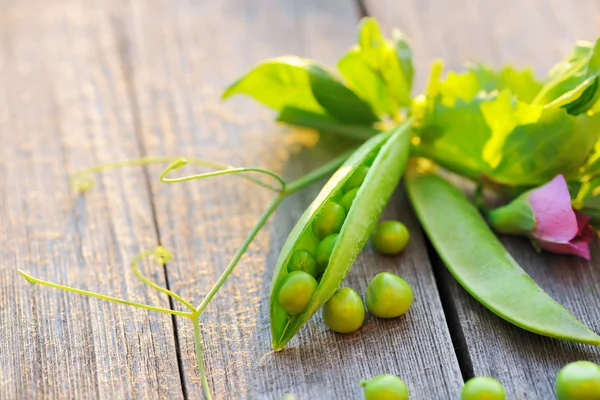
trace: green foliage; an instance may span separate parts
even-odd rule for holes
[[[364,140],[379,131],[371,126],[382,118],[392,118],[397,121],[402,119],[402,109],[411,104],[410,90],[414,73],[411,50],[404,35],[397,30],[392,31],[392,40],[383,37],[376,19],[365,18],[360,22],[358,44],[350,49],[337,63],[344,82],[314,61],[292,56],[273,59],[262,62],[227,88],[221,98],[226,99],[237,94],[245,94],[279,112],[278,121]]]
[[[572,109],[557,101],[544,105],[528,102],[540,96],[536,91],[543,90],[540,84],[528,70],[520,71],[507,67],[498,72],[480,64],[471,64],[465,73],[458,74],[450,72],[443,81],[438,70],[433,72],[428,85],[429,91],[424,103],[416,103],[416,107],[423,116],[417,130],[421,153],[442,165],[459,173],[478,180],[484,177],[497,183],[512,186],[532,186],[544,183],[558,174],[573,174],[584,164],[592,152],[600,134],[600,115],[588,113],[572,114]],[[576,98],[575,102],[583,102]]]
[[[564,174],[573,188],[577,207],[600,215],[600,100],[600,42],[578,42],[567,56],[552,67],[544,81],[537,80],[531,69],[517,69],[510,65],[495,69],[480,63],[468,63],[464,72],[449,71],[444,77],[441,61],[434,63],[425,93],[412,99],[410,94],[414,75],[411,50],[404,35],[395,29],[390,38],[385,38],[375,18],[365,18],[360,21],[357,44],[348,50],[337,63],[342,80],[313,61],[296,57],[286,57],[265,61],[229,87],[222,97],[227,98],[234,94],[247,94],[279,112],[277,121],[365,141],[391,121],[401,121],[410,113],[415,118],[414,130],[417,137],[412,153],[428,158],[446,168],[476,181],[490,183],[511,193],[544,183],[558,174]]]
[[[291,56],[264,61],[228,87],[222,96],[223,100],[235,94],[246,94],[269,107],[281,112],[286,108],[292,107],[321,115],[328,115],[341,122],[370,125],[379,119],[373,112],[369,104],[361,99],[332,74],[313,61]]]
[[[532,102],[543,105],[550,104],[564,107],[571,115],[578,115],[586,112],[596,105],[599,96],[598,87],[598,78],[600,74],[600,39],[594,44],[587,42],[578,42],[566,58],[555,65],[549,72],[548,80],[536,97]]]
[[[376,20],[372,18],[364,18],[359,25],[359,39],[358,44],[349,50],[338,63],[338,68],[346,80],[349,87],[370,103],[379,115],[396,116],[401,107],[409,106],[411,101],[410,94],[413,75],[412,56],[410,48],[405,38],[399,31],[394,31],[393,40],[387,39],[383,36]]]

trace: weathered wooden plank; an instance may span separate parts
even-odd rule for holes
[[[101,162],[138,156],[140,152],[134,129],[129,93],[116,38],[102,7],[71,1],[44,3],[33,1],[4,1],[0,8],[0,241],[0,399],[182,398],[172,322],[169,316],[159,315],[28,283],[16,273],[18,268],[44,279],[169,308],[166,298],[146,289],[128,270],[127,264],[138,251],[156,245],[157,241],[145,176],[139,169],[104,174],[94,189],[84,195],[77,195],[68,187],[68,175],[80,169]],[[159,282],[164,282],[164,270],[148,265],[148,274]]]
[[[563,56],[578,39],[594,40],[599,33],[600,11],[597,2],[583,1],[576,4],[557,1],[520,0],[500,2],[466,0],[460,3],[441,1],[367,1],[367,8],[370,14],[380,19],[387,30],[396,25],[413,38],[421,87],[426,76],[430,59],[436,56],[447,58],[449,67],[458,67],[463,59],[483,60],[497,66],[509,62],[521,67],[532,65],[540,76],[555,62]],[[440,263],[438,273],[439,281],[445,283],[446,295],[442,300],[449,303],[450,319],[457,322],[454,338],[459,347],[459,355],[464,361],[466,374],[494,376],[502,381],[507,389],[507,397],[521,399],[553,399],[553,385],[556,373],[565,363],[580,359],[600,362],[600,351],[589,346],[578,345],[540,337],[521,330],[493,315],[466,293]],[[544,254],[538,255],[525,240],[514,238],[502,238],[508,249],[533,278],[555,298],[596,331],[600,331],[600,300],[597,294],[600,289],[600,257],[596,246],[590,263],[571,257]]]
[[[234,99],[224,104],[217,101],[224,86],[262,59],[287,53],[314,57],[331,64],[354,41],[357,14],[352,1],[261,1],[184,2],[138,2],[117,17],[128,32],[144,143],[148,154],[193,155],[241,165],[268,167],[296,177],[332,155],[321,150],[310,152],[303,148],[311,145],[315,137],[272,125],[272,113],[246,99]],[[278,251],[297,218],[319,189],[315,187],[287,200],[270,225],[253,244],[239,266],[203,317],[205,352],[210,385],[220,397],[280,398],[284,392],[293,392],[299,398],[360,398],[359,379],[385,372],[396,373],[405,378],[416,398],[439,398],[456,397],[462,382],[423,243],[403,197],[396,198],[388,211],[388,217],[402,216],[415,234],[407,254],[398,258],[381,258],[367,250],[346,282],[363,293],[368,279],[378,271],[389,270],[402,274],[415,288],[416,302],[408,317],[392,321],[369,320],[362,332],[348,336],[334,335],[315,317],[291,344],[290,349],[266,358],[261,369],[259,358],[270,350],[268,303],[271,276]],[[171,287],[197,303],[219,275],[272,195],[231,177],[216,181],[190,183],[167,187],[154,180],[152,188],[156,206],[161,243],[175,251],[175,259],[167,266]],[[191,326],[179,324],[186,389],[190,397],[201,397],[193,350]]]

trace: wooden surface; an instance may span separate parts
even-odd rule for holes
[[[143,271],[196,304],[215,281],[272,195],[233,178],[166,186],[157,181],[162,166],[117,170],[97,175],[97,186],[82,196],[68,189],[68,175],[92,164],[146,155],[180,155],[202,157],[227,163],[273,169],[291,180],[331,157],[314,135],[274,125],[269,111],[245,98],[219,103],[220,92],[233,79],[264,58],[287,54],[309,56],[331,64],[354,42],[361,8],[353,0],[95,1],[59,0],[52,2],[0,0],[0,232],[0,399],[58,398],[202,398],[193,345],[192,328],[188,321],[28,284],[15,272],[19,268],[41,278],[165,307],[173,307],[169,300],[142,285],[128,269],[128,263],[137,252],[161,244],[173,250],[175,258],[164,268],[145,262]],[[386,372],[398,374],[409,384],[413,399],[457,399],[464,378],[487,374],[501,379],[513,399],[551,399],[554,375],[563,363],[581,358],[600,362],[600,352],[588,347],[533,336],[500,320],[468,296],[450,277],[438,259],[430,263],[424,239],[402,193],[398,193],[387,208],[386,217],[403,219],[413,234],[408,250],[400,257],[382,258],[366,248],[344,284],[364,293],[368,280],[379,271],[394,271],[409,281],[415,292],[415,304],[407,316],[391,322],[370,318],[359,333],[344,336],[331,333],[315,316],[283,352],[260,359],[270,348],[268,296],[275,259],[291,227],[319,189],[317,185],[287,200],[252,245],[234,273],[201,318],[208,377],[216,398],[279,398],[291,392],[299,399],[360,398],[359,379]],[[420,89],[432,58],[445,57],[449,68],[459,68],[463,59],[478,59],[497,65],[507,62],[533,66],[540,74],[578,39],[592,39],[600,33],[600,7],[597,2],[581,0],[575,7],[559,1],[523,0],[400,1],[366,0],[364,10],[380,19],[387,31],[396,25],[411,37]],[[524,240],[505,240],[512,253],[544,288],[595,330],[600,332],[600,254],[595,248],[590,265],[570,257],[537,255]]]

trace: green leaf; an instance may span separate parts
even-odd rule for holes
[[[365,100],[370,103],[378,115],[393,115],[398,112],[399,106],[388,94],[386,83],[383,78],[377,71],[370,68],[363,60],[363,55],[358,47],[354,47],[347,52],[339,61],[337,66],[339,70],[344,77],[348,86],[357,93]]]
[[[408,40],[404,34],[398,29],[394,29],[392,32],[392,39],[394,43],[395,47],[396,55],[399,61],[402,72],[406,82],[409,89],[412,88],[414,73],[414,69],[412,61],[412,52],[409,45]]]
[[[489,67],[482,64],[474,64],[469,66],[470,70],[476,75],[480,90],[491,92],[495,90],[501,91],[509,89],[520,101],[530,103],[542,88],[542,83],[536,79],[531,69],[517,70],[509,65],[499,71],[495,71]]]
[[[245,94],[273,109],[280,111],[287,106],[300,108],[319,113],[324,113],[324,109],[313,96],[309,73],[307,67],[307,61],[301,58],[291,56],[268,60],[261,63],[228,87],[223,94],[221,98],[226,99],[236,94]]]
[[[598,89],[598,81],[600,74],[600,38],[595,44],[588,42],[578,42],[573,50],[569,53],[565,59],[555,65],[549,72],[548,81],[533,101],[536,104],[552,106],[562,106],[572,115],[582,114],[593,108],[600,96]]]
[[[600,116],[581,115],[574,117],[570,115],[562,108],[544,108],[538,121],[531,123],[517,126],[506,139],[502,149],[502,157],[500,162],[490,175],[495,181],[512,185],[535,185],[544,183],[560,173],[565,175],[577,170],[587,159],[600,134]]]
[[[310,60],[290,56],[265,61],[235,82],[223,93],[222,98],[226,99],[235,94],[245,94],[273,109],[281,111],[286,107],[293,107],[323,115],[328,114],[342,122],[357,123],[369,125],[378,120],[368,103],[361,99],[334,76],[322,67]]]
[[[465,73],[455,73],[454,71],[450,71],[447,75],[444,81],[439,82],[438,88],[441,102],[447,106],[453,106],[458,99],[468,102],[474,98],[480,90],[479,82],[477,80],[477,76],[472,70]]]
[[[287,107],[282,110],[277,119],[280,122],[292,125],[315,129],[319,131],[331,133],[350,138],[361,140],[366,140],[378,133],[377,129],[368,126],[343,124],[328,116],[290,107]]]
[[[313,94],[319,103],[328,113],[339,121],[356,124],[370,125],[379,120],[368,103],[361,99],[351,90],[345,86],[332,75],[325,70],[314,64],[308,66],[310,77],[310,81]]]
[[[444,105],[439,95],[431,106],[430,110],[415,131],[420,140],[417,150],[423,155],[431,158],[441,165],[454,171],[476,179],[484,172],[489,170],[482,158],[483,150],[486,143],[492,136],[492,130],[487,124],[480,105],[489,100],[485,97],[477,97],[469,101],[457,98],[452,106]]]
[[[503,147],[507,138],[518,125],[533,123],[539,119],[543,108],[539,106],[532,106],[523,102],[517,101],[508,89],[505,89],[495,98],[485,102],[481,103],[480,107],[486,123],[491,128],[491,136],[484,146],[483,151],[482,158],[492,169],[497,167],[503,157]]]
[[[412,84],[413,70],[410,49],[405,39],[400,33],[396,32],[394,41],[386,39],[382,34],[376,20],[372,18],[363,18],[359,26],[359,45],[354,47],[338,62],[338,68],[345,79],[348,86],[352,89],[362,98],[368,101],[373,107],[378,115],[385,115],[396,116],[400,107],[411,105],[410,89]]]

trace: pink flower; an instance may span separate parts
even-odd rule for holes
[[[524,193],[510,203],[489,212],[488,216],[490,223],[495,230],[501,233],[516,234],[528,236],[536,247],[556,253],[571,254],[579,256],[589,260],[590,256],[589,244],[593,242],[594,232],[589,222],[590,217],[572,209],[570,196],[566,182],[562,175],[558,175],[553,180],[542,186]]]

